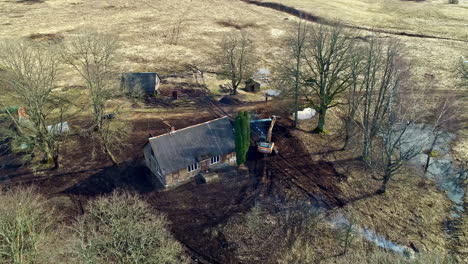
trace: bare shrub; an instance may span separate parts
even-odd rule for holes
[[[98,134],[93,131],[88,131],[88,133],[85,133],[93,143],[93,150],[92,155],[94,159],[101,154],[107,154],[116,165],[117,160],[116,155],[119,155],[128,145],[128,137],[131,133],[133,129],[132,124],[118,119],[106,119],[103,123],[103,125]]]
[[[459,62],[457,66],[457,71],[458,75],[461,80],[461,86],[465,88],[466,89],[468,89],[468,59],[462,58]]]
[[[51,255],[59,250],[50,251],[50,246],[57,242],[56,232],[58,221],[57,212],[48,204],[46,199],[32,188],[22,189],[23,188],[6,191],[0,191],[0,263],[15,263],[19,264],[28,263],[53,263],[54,257]]]
[[[243,217],[231,220],[225,227],[225,234],[228,241],[234,245],[236,250],[236,256],[241,263],[275,263],[278,258],[288,252],[300,237],[304,237],[304,241],[309,241],[308,239],[315,229],[316,221],[316,215],[304,208],[306,210],[276,210],[270,211],[257,205]]]
[[[108,196],[99,198],[89,203],[86,214],[79,218],[73,227],[74,235],[71,241],[71,259],[75,263],[186,263],[187,259],[181,246],[173,237],[168,229],[168,222],[165,216],[154,212],[147,203],[141,200],[139,196],[126,193],[115,192]]]

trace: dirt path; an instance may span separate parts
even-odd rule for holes
[[[309,21],[321,24],[328,25],[332,25],[337,23],[337,21],[333,21],[322,17],[317,16],[305,11],[296,9],[296,8],[284,5],[284,4],[272,2],[266,2],[254,0],[239,0],[246,3],[268,8],[272,9],[292,15],[303,19]],[[382,29],[368,28],[360,26],[351,25],[345,24],[341,25],[347,28],[369,31],[393,35],[411,37],[433,39],[445,40],[458,41],[468,43],[468,40],[442,37],[407,32],[386,30]]]

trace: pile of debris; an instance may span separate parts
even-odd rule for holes
[[[227,105],[239,105],[244,103],[240,100],[236,98],[229,96],[225,96],[219,100],[219,103]]]

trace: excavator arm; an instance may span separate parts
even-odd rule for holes
[[[271,143],[272,135],[273,128],[275,124],[277,118],[278,117],[274,116],[272,118],[271,124],[269,128],[266,140],[267,143]]]

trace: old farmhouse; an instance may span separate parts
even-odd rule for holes
[[[234,165],[236,161],[234,133],[234,129],[228,117],[224,117],[182,129],[172,131],[166,134],[150,138],[144,149],[145,163],[152,172],[154,180],[167,187],[187,180],[201,172],[208,171],[211,167],[223,164],[229,164]]]

